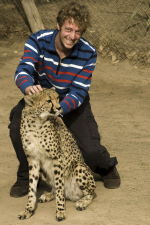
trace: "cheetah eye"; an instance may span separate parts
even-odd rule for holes
[[[53,102],[51,100],[47,100],[48,104],[49,103]]]

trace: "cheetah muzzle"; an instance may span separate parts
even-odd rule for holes
[[[37,201],[36,195],[38,182],[41,172],[48,184],[50,184],[52,188],[51,192],[47,192],[41,195],[38,202],[48,202],[55,198],[56,200],[56,217],[57,221],[65,220],[65,198],[75,202],[76,208],[78,210],[84,210],[92,201],[95,196],[95,183],[91,171],[85,163],[75,140],[72,135],[68,130],[63,121],[60,117],[54,117],[55,113],[60,109],[58,93],[51,89],[45,89],[41,92],[30,96],[30,95],[24,97],[25,103],[25,107],[22,112],[21,127],[20,131],[24,150],[29,164],[29,188],[27,204],[24,211],[18,215],[19,219],[26,219],[32,216],[35,210]]]

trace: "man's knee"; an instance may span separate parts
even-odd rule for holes
[[[17,118],[14,114],[11,118],[9,125],[8,125],[10,137],[13,139],[17,138],[18,136],[19,134],[20,136],[20,121],[21,123],[20,118]]]
[[[13,131],[16,130],[16,131],[20,128],[21,118],[22,111],[24,107],[24,100],[22,99],[11,111],[9,117],[10,124],[9,122],[8,128]]]
[[[23,106],[21,102],[20,102],[11,110],[9,118],[10,120],[10,122],[8,126],[9,130],[9,134],[12,141],[14,143],[18,142],[18,141],[20,138],[20,131],[21,117]]]

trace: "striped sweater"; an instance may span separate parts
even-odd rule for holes
[[[55,49],[55,38],[59,30],[42,30],[31,35],[25,44],[24,53],[18,66],[15,74],[15,78],[16,84],[24,94],[27,87],[32,85],[39,84],[43,87],[48,88],[55,87],[60,96],[60,104],[63,110],[63,115],[75,109],[81,105],[88,94],[88,91],[91,84],[91,79],[93,71],[95,67],[97,54],[95,48],[88,42],[84,39],[80,38],[79,42],[74,46],[71,54],[61,60]]]

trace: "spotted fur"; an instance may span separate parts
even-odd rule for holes
[[[77,210],[84,210],[92,201],[95,195],[95,183],[90,170],[86,164],[85,164],[76,142],[71,133],[70,133],[60,117],[55,118],[54,115],[56,111],[60,109],[58,94],[52,89],[44,89],[43,91],[34,95],[25,96],[25,107],[22,112],[21,129],[20,129],[24,151],[27,157],[29,165],[29,186],[28,201],[25,210],[17,216],[21,219],[29,218],[34,213],[37,199],[36,197],[37,185],[41,171],[45,179],[51,186],[53,190],[49,193],[45,193],[40,197],[39,202],[45,202],[50,201],[55,198],[56,200],[56,219],[59,221],[65,219],[65,199],[69,199],[76,202],[75,204]]]

